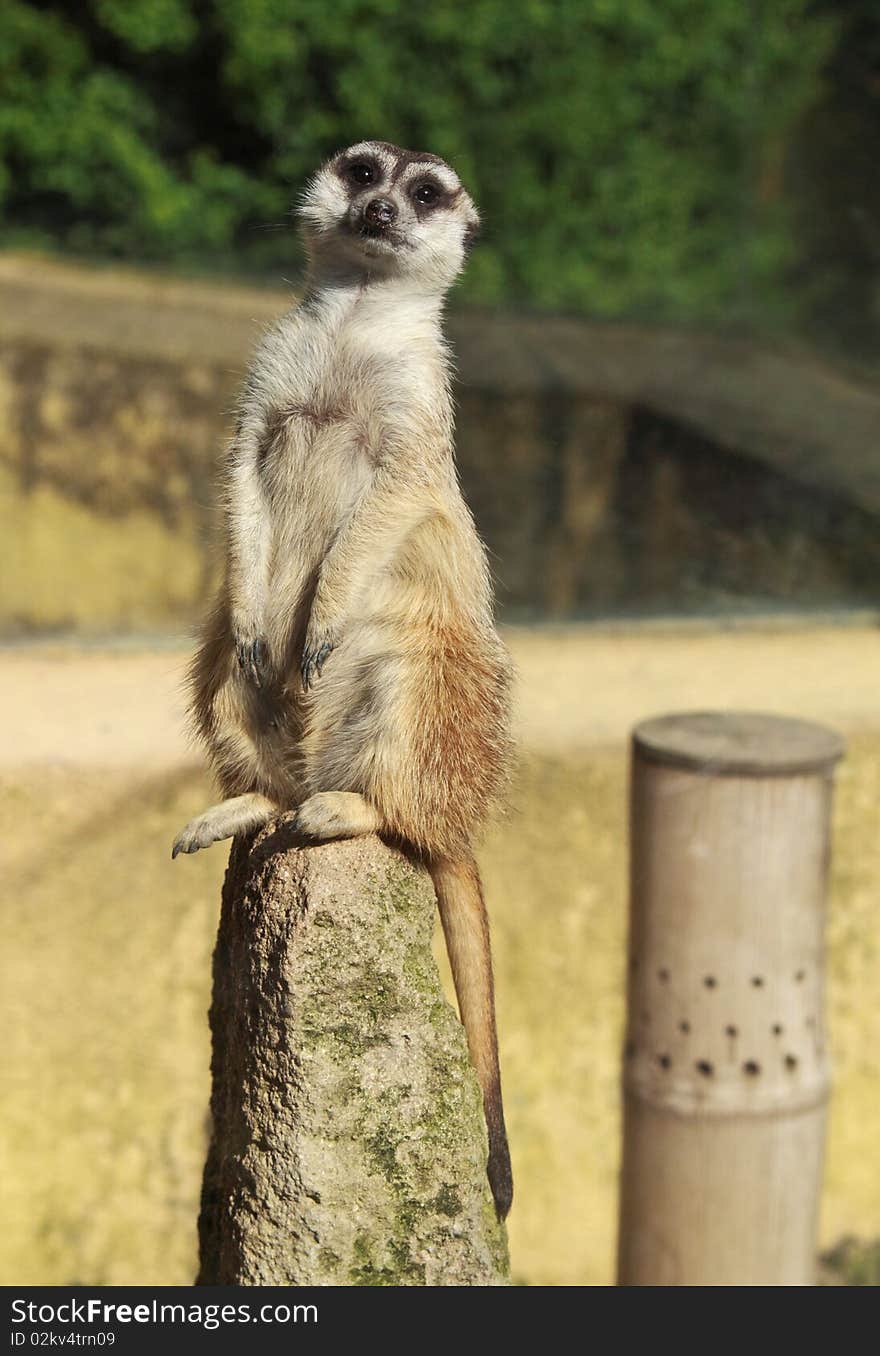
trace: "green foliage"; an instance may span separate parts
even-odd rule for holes
[[[880,1286],[880,1240],[866,1241],[847,1236],[820,1258],[822,1283],[855,1286]]]
[[[76,5],[6,0],[0,11],[0,184],[7,242],[25,231],[78,250],[128,257],[288,269],[293,251],[288,214],[299,186],[323,156],[357,138],[375,136],[435,151],[453,161],[473,191],[487,222],[486,238],[469,267],[465,287],[471,300],[523,303],[612,315],[636,311],[677,316],[733,315],[783,303],[781,280],[791,260],[790,234],[775,183],[785,147],[801,115],[815,101],[835,28],[804,0],[481,0],[434,0],[428,5],[385,0],[86,0]]]

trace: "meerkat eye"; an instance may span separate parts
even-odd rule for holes
[[[351,178],[359,185],[367,185],[373,183],[376,178],[376,169],[371,163],[364,161],[352,163],[348,168],[348,172]]]
[[[418,184],[414,190],[413,195],[416,201],[424,205],[429,206],[435,204],[438,200],[440,195],[439,190],[436,185],[429,181],[425,181]]]

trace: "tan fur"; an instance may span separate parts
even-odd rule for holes
[[[364,143],[335,157],[311,182],[301,210],[311,262],[304,300],[266,335],[255,357],[243,394],[226,476],[227,560],[225,580],[191,670],[194,718],[227,800],[192,820],[175,843],[175,854],[253,828],[279,810],[295,810],[298,829],[314,840],[380,831],[419,852],[435,880],[464,1025],[484,1094],[490,1138],[490,1178],[500,1214],[507,1213],[512,1193],[498,1072],[488,926],[471,846],[502,789],[508,753],[509,661],[494,628],[491,587],[484,551],[459,489],[453,458],[453,423],[446,352],[440,326],[443,296],[462,265],[466,240],[478,224],[474,205],[447,164],[380,143]],[[379,197],[394,217],[393,226],[370,235],[367,206]],[[439,199],[426,207],[414,195],[428,181]],[[354,181],[366,162],[375,178],[367,187]]]

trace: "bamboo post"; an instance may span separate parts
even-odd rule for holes
[[[823,936],[833,769],[844,748],[836,733],[816,725],[771,715],[704,713],[658,717],[636,727],[631,747],[631,907],[628,965],[628,1018],[624,1052],[624,1135],[617,1281],[622,1285],[812,1285],[815,1271],[815,1228],[822,1169],[829,1072],[823,1009]]]
[[[283,821],[232,847],[214,959],[212,1091],[212,1136],[204,1175],[199,1230],[202,1285],[313,1286],[493,1286],[507,1283],[506,1238],[495,1214],[486,1175],[486,1135],[480,1090],[468,1057],[464,1031],[444,997],[431,949],[436,904],[428,875],[375,837],[304,848]]]

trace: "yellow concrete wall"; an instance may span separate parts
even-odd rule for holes
[[[453,315],[450,327],[458,360],[458,459],[465,490],[492,555],[502,606],[509,618],[735,608],[741,603],[872,604],[880,562],[880,476],[875,460],[880,401],[873,392],[799,354],[789,358],[717,339],[553,318]],[[260,330],[292,302],[292,293],[170,281],[158,276],[83,268],[0,254],[0,634],[174,630],[190,625],[199,614],[214,575],[215,481],[235,393]]]

